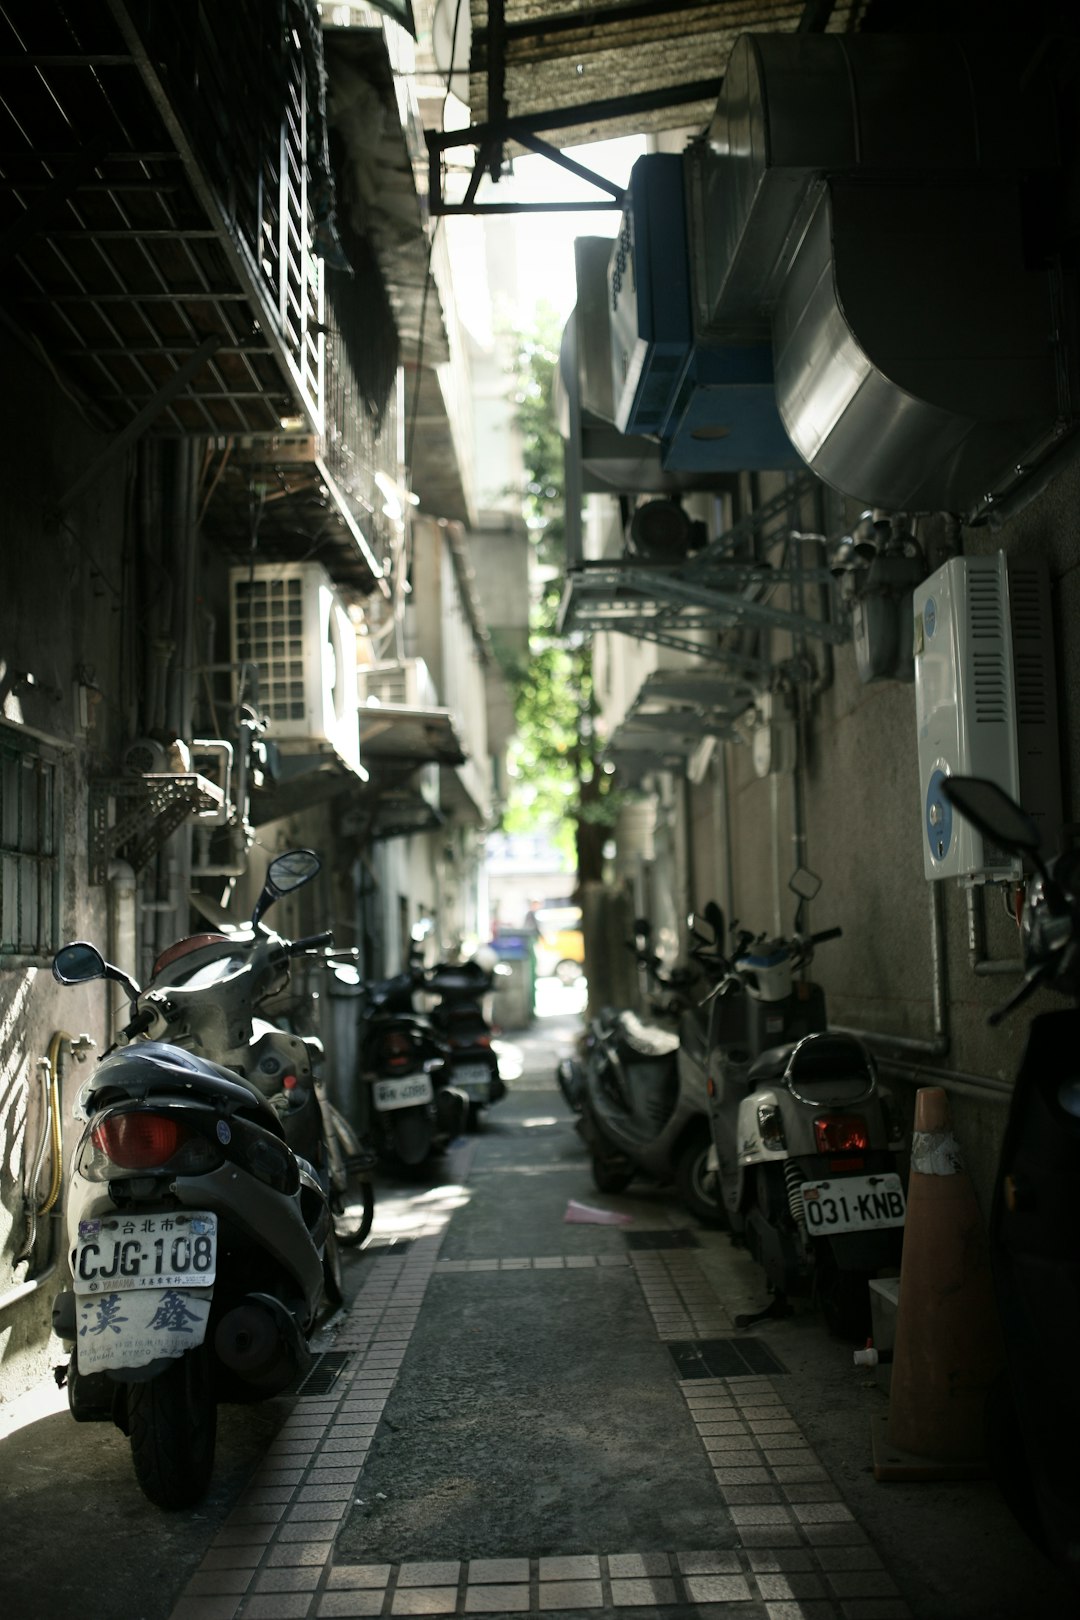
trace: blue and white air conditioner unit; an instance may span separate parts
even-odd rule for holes
[[[688,249],[683,156],[651,153],[635,162],[620,228],[612,248],[608,274],[615,423],[621,433],[648,435],[661,439],[663,467],[672,470],[731,471],[802,466],[785,432],[776,408],[770,343],[760,340],[702,343],[695,337]]]

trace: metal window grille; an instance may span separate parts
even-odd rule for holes
[[[58,827],[59,823],[59,778],[55,762],[31,743],[0,737],[0,956],[46,957],[58,946],[60,880]]]

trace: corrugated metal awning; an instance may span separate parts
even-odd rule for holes
[[[793,32],[800,28],[854,29],[866,8],[865,0],[838,0],[832,5],[804,0],[592,0],[471,0],[472,46],[469,67],[469,102],[481,167],[495,179],[504,158],[536,147],[537,139],[558,150],[619,136],[706,125],[712,114],[730,52],[739,35],[746,32]],[[463,144],[457,131],[450,142],[444,137],[434,147]],[[475,184],[466,198],[467,207],[475,207]]]

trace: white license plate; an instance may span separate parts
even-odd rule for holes
[[[900,1179],[895,1173],[857,1177],[843,1177],[803,1183],[801,1189],[808,1231],[811,1236],[866,1230],[880,1229],[902,1225],[905,1218],[905,1201]]]
[[[76,1294],[118,1293],[144,1289],[203,1288],[216,1281],[217,1216],[213,1213],[184,1212],[173,1214],[110,1216],[81,1221],[73,1257],[73,1287]]]
[[[425,1074],[418,1074],[396,1079],[383,1079],[375,1081],[373,1087],[373,1100],[376,1108],[384,1111],[427,1103],[433,1099],[433,1088],[430,1078]]]
[[[471,1097],[478,1096],[485,1099],[490,1095],[491,1071],[485,1064],[466,1064],[450,1069],[450,1084],[464,1091]]]

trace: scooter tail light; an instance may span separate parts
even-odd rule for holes
[[[176,1152],[185,1134],[179,1122],[168,1116],[148,1113],[126,1113],[107,1118],[94,1127],[92,1134],[93,1145],[114,1164],[123,1169],[147,1169],[164,1167]]]
[[[138,1109],[108,1115],[93,1127],[90,1138],[94,1152],[91,1161],[85,1165],[85,1172],[93,1179],[112,1179],[118,1174],[166,1170],[172,1173],[198,1174],[217,1167],[223,1159],[220,1150],[212,1143],[171,1114]]]
[[[407,1035],[395,1031],[384,1036],[381,1047],[381,1059],[386,1068],[393,1071],[399,1071],[408,1068],[414,1060],[414,1045]]]
[[[824,1155],[861,1153],[869,1149],[869,1135],[866,1121],[862,1116],[830,1114],[817,1117],[814,1122],[815,1139],[818,1153]]]

